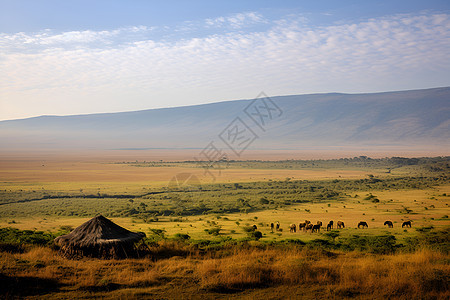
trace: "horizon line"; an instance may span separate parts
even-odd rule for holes
[[[130,110],[110,112],[103,112],[81,113],[62,115],[40,115],[21,118],[10,119],[6,119],[0,120],[0,122],[16,121],[39,118],[50,117],[73,117],[93,115],[101,115],[112,114],[129,113],[156,110],[173,109],[187,107],[193,107],[200,106],[217,104],[221,103],[243,101],[249,101],[259,98],[257,97],[250,99],[240,99],[224,100],[220,100],[213,102],[209,102],[198,104],[184,105],[152,108],[144,109]],[[378,91],[376,92],[356,92],[352,93],[334,92],[321,92],[301,94],[291,94],[271,96],[266,96],[269,98],[287,97],[294,96],[301,96],[324,95],[330,94],[351,95],[356,95],[379,94],[388,93],[407,92],[429,90],[450,88],[450,84],[449,86],[444,86],[424,88],[420,88],[401,90]],[[264,93],[262,90],[259,94]]]

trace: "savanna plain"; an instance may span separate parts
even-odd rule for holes
[[[334,159],[265,159],[234,161],[223,161],[206,166],[193,160],[169,158],[162,154],[150,156],[139,153],[132,156],[95,156],[21,155],[9,154],[0,158],[0,297],[8,299],[20,298],[71,299],[77,298],[162,299],[312,299],[449,299],[450,264],[450,221],[449,217],[450,191],[450,157],[371,158],[366,156]],[[128,230],[144,232],[146,249],[139,257],[126,259],[64,258],[58,254],[58,246],[53,243],[54,238],[67,233],[96,215],[102,215]],[[314,231],[300,228],[301,222],[317,225]],[[391,220],[393,228],[383,224]],[[368,226],[358,226],[359,222],[366,222]]]

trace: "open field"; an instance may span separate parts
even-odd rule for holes
[[[431,226],[440,227],[450,225],[449,212],[450,197],[441,195],[450,195],[450,185],[427,190],[401,191],[386,191],[372,192],[380,199],[379,204],[360,200],[369,192],[353,193],[347,199],[340,201],[326,201],[318,203],[305,203],[292,205],[283,208],[245,213],[231,213],[194,216],[166,216],[158,217],[158,221],[145,222],[139,217],[129,218],[111,218],[115,222],[135,231],[142,231],[149,234],[150,228],[164,230],[169,237],[177,233],[184,233],[189,235],[194,239],[204,239],[213,238],[204,230],[216,227],[221,227],[221,234],[235,238],[242,238],[246,236],[243,227],[255,224],[264,235],[264,239],[275,240],[290,238],[299,238],[303,240],[315,239],[322,235],[300,232],[292,233],[288,232],[288,224],[302,222],[307,219],[313,222],[321,221],[325,224],[331,220],[344,222],[348,228],[341,230],[341,235],[346,236],[362,232],[355,227],[359,221],[368,221],[369,229],[361,230],[366,234],[374,234],[391,233],[401,237],[408,236],[408,232],[415,229],[401,229],[401,222],[412,219],[414,227]],[[70,226],[74,228],[86,221],[91,217],[77,217],[43,216],[46,206],[53,201],[55,206],[60,205],[63,201],[56,199],[39,201],[34,203],[20,203],[10,206],[4,209],[14,209],[27,212],[28,216],[12,215],[0,218],[0,227],[10,226],[21,229],[40,230],[56,232],[62,226]],[[269,223],[281,222],[282,232],[271,232]],[[386,220],[391,220],[394,224],[394,229],[388,229],[383,224]],[[80,199],[72,199],[82,209],[89,209],[89,204],[84,207],[79,204]],[[405,206],[413,212],[408,213],[404,211]],[[358,193],[362,197],[354,198]]]
[[[97,214],[103,214],[126,229],[145,232],[152,252],[151,258],[117,261],[86,259],[77,262],[60,258],[53,249],[29,246],[15,254],[0,250],[0,275],[8,285],[0,287],[2,295],[52,298],[95,297],[118,298],[175,298],[195,296],[199,298],[278,298],[295,297],[343,298],[356,296],[378,298],[448,298],[448,238],[450,197],[449,158],[393,160],[360,158],[346,160],[312,161],[230,161],[213,182],[198,165],[190,161],[101,160],[21,159],[0,161],[0,228],[10,244],[20,232],[8,233],[7,227],[33,231],[23,233],[44,237],[40,245],[78,226]],[[324,228],[318,233],[299,231],[289,233],[289,225],[305,221],[322,221],[324,227],[331,220],[344,222],[347,227],[329,233]],[[431,230],[442,230],[443,251],[428,250],[415,240]],[[192,183],[181,181],[171,186],[168,181],[180,174],[195,175],[199,181]],[[367,221],[369,229],[356,229],[358,221]],[[282,231],[272,231],[269,224],[280,222]],[[262,237],[255,239],[254,230],[248,229],[255,224]],[[402,228],[401,223],[408,220],[412,221],[412,228]],[[382,224],[388,219],[395,224],[391,230]],[[408,273],[422,280],[400,275]],[[22,291],[18,290],[20,285],[28,286]]]
[[[394,222],[394,232],[401,234],[400,223],[406,220],[412,220],[415,227],[422,226],[449,226],[448,209],[450,197],[450,183],[447,176],[441,177],[449,171],[438,169],[449,164],[445,159],[425,161],[420,164],[413,160],[396,162],[363,158],[361,159],[325,161],[243,162],[230,162],[227,169],[222,170],[215,183],[199,182],[200,186],[183,186],[167,187],[171,178],[180,173],[197,175],[199,179],[205,178],[203,169],[190,162],[135,162],[129,163],[82,161],[65,162],[58,159],[41,162],[30,160],[1,161],[0,180],[0,226],[11,226],[22,229],[58,231],[61,226],[75,227],[99,213],[106,215],[124,226],[148,233],[150,228],[164,230],[168,236],[178,233],[187,233],[193,238],[211,238],[205,230],[214,227],[220,227],[220,233],[235,238],[246,236],[241,227],[256,224],[267,239],[274,240],[296,237],[309,240],[310,234],[288,232],[288,225],[306,220],[326,222],[331,220],[344,222],[348,227],[342,232],[351,235],[359,220],[369,222],[367,233],[385,231],[383,221],[390,220]],[[269,223],[281,222],[282,232],[271,233]],[[287,165],[296,168],[286,170]]]
[[[21,160],[13,161],[0,160],[0,182],[3,187],[22,188],[33,188],[40,187],[57,189],[60,184],[60,190],[70,189],[70,187],[85,188],[96,186],[120,189],[121,186],[139,185],[147,187],[158,187],[165,186],[176,174],[190,172],[206,182],[212,182],[212,177],[206,177],[202,168],[192,164],[183,166],[176,164],[165,164],[161,167],[139,168],[132,164],[103,163],[95,162],[70,162],[48,161],[25,161]],[[229,168],[216,174],[217,182],[243,182],[265,180],[269,179],[276,180],[283,180],[288,177],[306,180],[342,178],[362,178],[367,174],[367,170],[351,170],[301,169],[297,170],[275,169],[249,169],[241,167],[237,168]],[[376,174],[386,170],[372,170]]]

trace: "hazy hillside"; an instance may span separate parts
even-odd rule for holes
[[[268,117],[262,131],[243,111],[253,100],[241,100],[193,106],[130,112],[97,114],[70,116],[44,116],[33,118],[0,122],[0,149],[56,149],[65,148],[88,149],[153,148],[203,148],[211,141],[215,141],[216,147],[227,147],[218,136],[236,117],[240,117],[258,136],[249,148],[268,149],[296,149],[316,147],[379,146],[388,146],[411,147],[419,145],[423,147],[443,147],[450,146],[450,87],[433,89],[367,94],[337,94],[339,93],[270,97],[283,112],[277,112],[270,120]]]

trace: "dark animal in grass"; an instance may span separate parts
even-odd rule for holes
[[[344,222],[340,221],[337,222],[337,227],[338,229],[345,228]]]
[[[313,225],[311,233],[312,232],[316,232],[314,231],[319,232],[320,232],[321,225],[317,224],[315,225]]]
[[[278,232],[280,229],[280,224],[277,220],[276,229]]]
[[[327,231],[334,229],[333,228],[333,226],[334,222],[332,221],[330,221],[327,226]]]
[[[322,226],[322,222],[321,221],[317,221],[317,223],[316,224],[320,226]]]
[[[384,224],[385,225],[389,226],[387,227],[389,228],[393,228],[393,223],[390,221],[385,221]]]
[[[298,228],[299,232],[301,229],[305,230],[307,224],[305,223],[299,223]]]
[[[312,230],[314,225],[310,223],[306,225],[305,230],[305,231]]]
[[[405,221],[404,223],[403,221],[402,228],[405,227],[410,227],[411,229],[411,221]]]
[[[296,230],[296,224],[291,224],[289,227],[289,229],[291,233],[294,232],[295,234]]]
[[[274,223],[272,223],[270,224],[271,230],[272,233],[274,229]]]
[[[367,222],[363,221],[362,221],[358,223],[358,228],[362,227],[363,228],[368,228],[368,226]]]
[[[298,229],[300,230],[301,229],[306,230],[306,226],[311,222],[307,220],[306,219],[304,223],[299,223]]]
[[[252,225],[253,232],[254,231],[258,230],[257,229],[257,226],[256,225]]]

